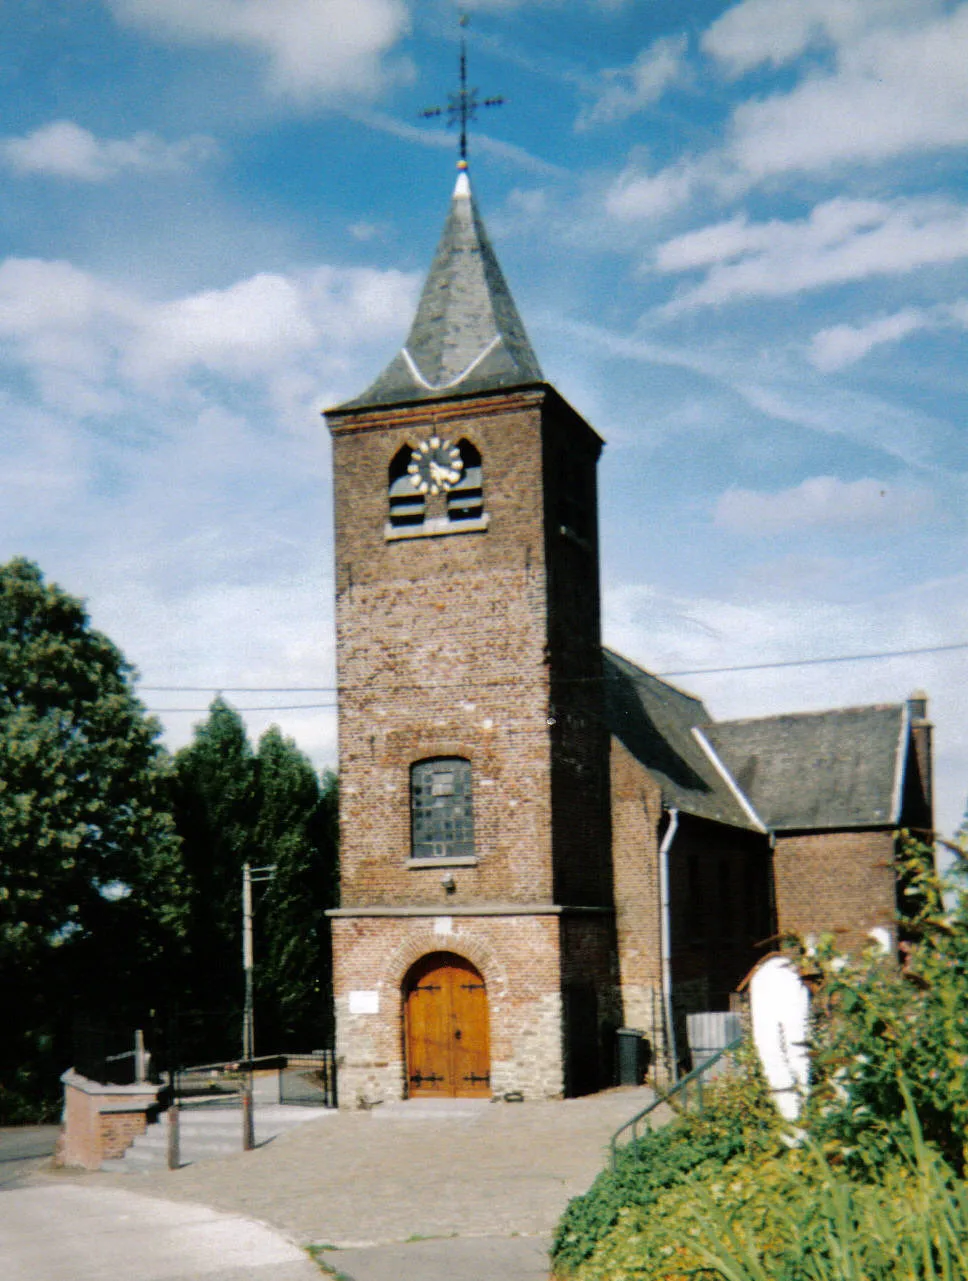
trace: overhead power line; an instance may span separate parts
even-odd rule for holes
[[[968,641],[945,644],[861,654],[840,655],[713,667],[670,670],[654,673],[661,678],[734,673],[879,660],[968,650]],[[274,694],[339,694],[337,686],[314,687],[270,686],[210,686],[159,685],[141,687],[141,693],[191,693],[214,694],[231,693]],[[236,708],[241,712],[284,712],[333,709],[338,705],[333,701],[288,705],[271,705]],[[167,707],[148,709],[155,714],[201,714],[209,710],[204,707]],[[405,686],[380,688],[379,693],[391,692],[395,688],[414,688],[410,682]],[[506,681],[488,681],[482,683],[490,686],[510,683]],[[445,688],[447,683],[434,682],[434,688]],[[344,691],[361,687],[343,686]],[[454,682],[455,686],[464,686],[465,682]]]

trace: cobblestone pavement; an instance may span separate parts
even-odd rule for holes
[[[170,1200],[200,1203],[270,1225],[298,1244],[336,1247],[321,1253],[322,1264],[357,1281],[498,1281],[529,1281],[542,1276],[549,1235],[571,1197],[586,1190],[606,1161],[609,1135],[653,1098],[650,1089],[619,1088],[584,1098],[557,1102],[489,1103],[434,1112],[407,1104],[386,1105],[367,1112],[329,1113],[249,1153],[239,1153],[175,1171],[136,1175],[65,1173],[49,1176],[127,1190]]]

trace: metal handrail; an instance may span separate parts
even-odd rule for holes
[[[680,1093],[687,1095],[690,1086],[696,1082],[699,1106],[699,1110],[703,1111],[703,1074],[725,1056],[738,1048],[744,1038],[740,1036],[735,1038],[683,1077],[669,1090],[655,1099],[652,1103],[620,1127],[610,1138],[610,1158],[612,1170],[616,1168],[619,1140],[626,1131],[632,1130],[631,1144],[636,1143],[639,1137],[638,1128],[640,1123],[663,1104],[667,1103]]]

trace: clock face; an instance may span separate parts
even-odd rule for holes
[[[419,493],[435,495],[449,489],[459,481],[463,470],[463,462],[459,449],[448,441],[443,441],[435,435],[423,441],[414,449],[407,469],[413,486]]]

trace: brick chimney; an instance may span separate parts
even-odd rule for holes
[[[928,718],[928,695],[922,690],[915,690],[907,700],[910,718],[912,738],[925,798],[931,819],[930,824],[933,825],[932,725]]]

